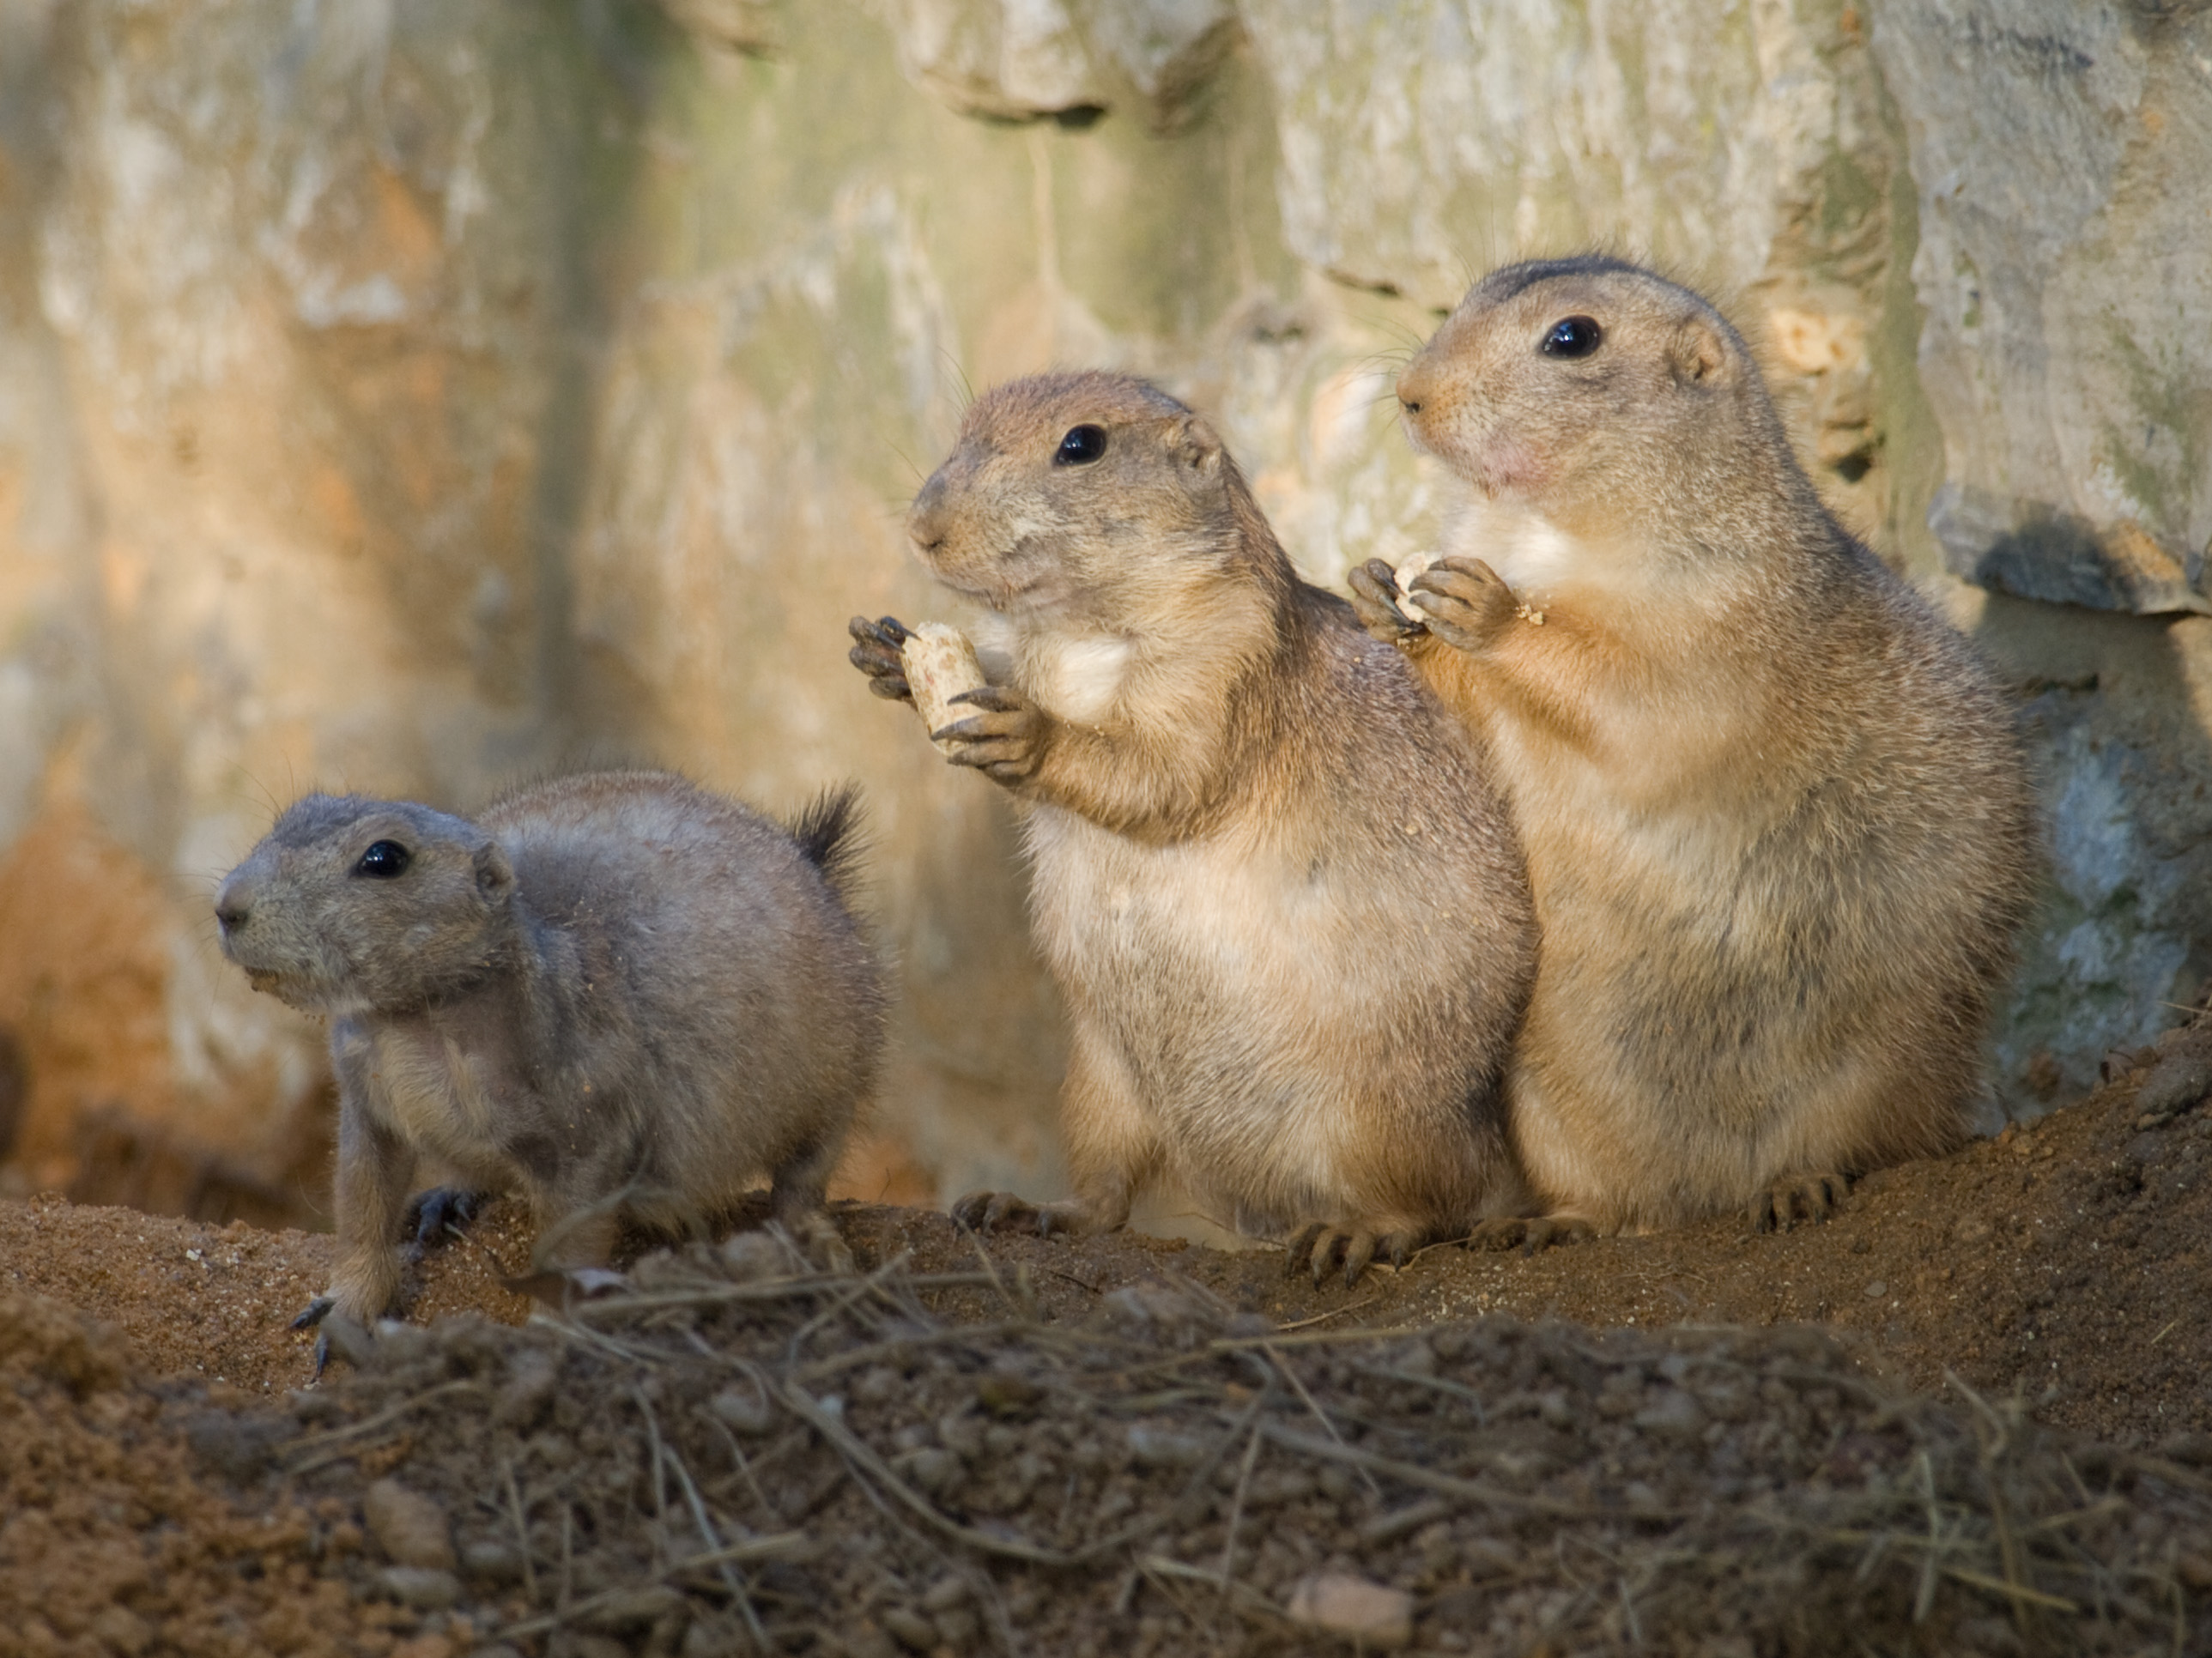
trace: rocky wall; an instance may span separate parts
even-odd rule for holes
[[[2005,1106],[2037,1110],[2179,1015],[2211,969],[2211,606],[2202,583],[2211,520],[2212,14],[2167,0],[0,0],[0,1023],[21,1057],[10,1179],[82,1183],[89,1122],[180,1163],[162,1201],[321,1204],[310,1143],[325,1087],[314,1032],[241,984],[214,953],[207,895],[283,799],[313,785],[410,793],[464,811],[513,778],[592,760],[661,762],[779,809],[846,776],[866,783],[876,834],[875,914],[901,965],[897,1050],[877,1134],[848,1170],[847,1190],[915,1198],[988,1182],[1053,1188],[1060,1017],[1027,940],[1012,820],[983,779],[952,773],[843,664],[842,621],[854,611],[957,616],[905,553],[902,506],[946,446],[969,389],[1057,362],[1140,370],[1217,416],[1296,558],[1316,580],[1424,544],[1447,495],[1393,423],[1389,374],[1474,274],[1517,254],[1600,245],[1653,258],[1719,295],[1756,339],[1829,498],[1981,640],[2023,693],[2052,819],[2052,881],[1994,1058]]]

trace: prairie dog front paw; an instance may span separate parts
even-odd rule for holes
[[[1478,652],[1492,644],[1517,618],[1540,622],[1541,614],[1530,610],[1494,571],[1481,560],[1455,557],[1434,561],[1409,578],[1407,610],[1425,620],[1431,632],[1459,650]]]

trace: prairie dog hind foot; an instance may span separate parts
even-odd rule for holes
[[[1419,1234],[1411,1227],[1310,1222],[1292,1236],[1287,1247],[1285,1277],[1292,1277],[1309,1268],[1316,1289],[1332,1268],[1341,1264],[1345,1286],[1351,1289],[1378,1256],[1395,1269],[1403,1267],[1411,1254],[1423,1242]]]
[[[486,1191],[441,1186],[419,1193],[410,1201],[402,1226],[411,1236],[410,1256],[419,1260],[423,1254],[463,1236],[489,1204],[495,1193]]]
[[[1480,1223],[1468,1237],[1463,1247],[1474,1252],[1502,1252],[1516,1249],[1530,1256],[1545,1248],[1588,1242],[1599,1236],[1595,1224],[1580,1216],[1563,1215],[1498,1218]]]
[[[969,1193],[952,1205],[950,1212],[957,1225],[977,1233],[1029,1227],[1042,1236],[1081,1236],[1115,1229],[1100,1220],[1090,1205],[1077,1198],[1039,1205],[1026,1200],[1013,1193],[987,1191]]]
[[[1790,1231],[1799,1225],[1820,1225],[1832,1218],[1847,1198],[1852,1183],[1849,1174],[1832,1171],[1791,1175],[1778,1181],[1753,1198],[1748,1213],[1753,1230],[1760,1234]]]

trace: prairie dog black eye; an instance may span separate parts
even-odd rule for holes
[[[1077,465],[1092,463],[1103,457],[1107,448],[1107,432],[1095,424],[1081,424],[1070,428],[1061,439],[1054,458],[1055,465]]]
[[[355,866],[354,873],[373,878],[392,879],[403,874],[411,863],[411,854],[404,846],[396,841],[380,840],[368,846]]]
[[[1540,349],[1547,356],[1571,359],[1588,356],[1597,349],[1602,340],[1602,330],[1593,318],[1577,315],[1560,319],[1551,325],[1543,337]]]

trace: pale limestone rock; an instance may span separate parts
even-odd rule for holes
[[[1103,4],[1073,4],[1065,0],[873,0],[876,8],[895,30],[901,67],[914,82],[963,112],[1011,119],[1109,108],[1133,91],[1158,122],[1173,123],[1182,103],[1213,70],[1235,35],[1235,10],[1228,0],[1111,0]]]
[[[1796,201],[1814,192],[1820,168],[1860,142],[1871,112],[1832,66],[1833,14],[1814,0],[1746,5],[1678,0],[1617,8],[1587,0],[1414,0],[1383,21],[1372,7],[1305,0],[1242,0],[1243,24],[1275,89],[1283,162],[1280,184],[1285,235],[1301,257],[1349,282],[1403,290],[1433,306],[1449,306],[1481,270],[1525,252],[1558,252],[1601,242],[1667,262],[1697,281],[1741,288],[1761,277]]]
[[[780,41],[776,14],[780,0],[653,0],[672,20],[696,39],[717,50],[749,54],[772,52]]]
[[[1920,241],[1911,271],[1927,318],[1920,344],[1921,376],[1943,429],[1947,470],[1929,519],[1954,571],[1981,584],[2027,597],[2141,613],[2212,610],[2203,589],[2212,495],[2212,16],[2194,7],[2172,11],[2026,0],[1997,11],[1963,0],[1890,0],[1875,9],[1876,52],[1905,118],[1919,199]]]
[[[205,947],[205,883],[260,835],[279,801],[316,784],[422,796],[466,811],[512,777],[579,759],[656,759],[781,808],[842,777],[867,780],[881,926],[905,966],[893,1135],[865,1191],[1053,1187],[1059,1015],[1028,945],[1014,825],[997,794],[926,751],[843,662],[845,618],[941,606],[899,531],[902,505],[951,441],[968,387],[1061,362],[1147,372],[1214,417],[1301,569],[1334,586],[1352,562],[1430,550],[1450,490],[1394,426],[1393,366],[1488,264],[1594,242],[1656,256],[1721,296],[1761,348],[1817,483],[1900,566],[2108,609],[2106,614],[1938,584],[2030,702],[2052,826],[2053,880],[1996,1050],[2000,1091],[2026,1109],[2087,1082],[2104,1051],[2154,1033],[2212,969],[2212,616],[2149,622],[2112,611],[2203,608],[2212,170],[2203,10],[1933,0],[655,0],[675,28],[621,5],[521,9],[489,0],[0,0],[0,892],[42,896],[55,832],[88,813],[108,839],[49,916],[139,917],[101,974],[13,936],[0,1021],[27,1029],[36,983],[143,983],[122,1050],[167,1056],[142,1088],[101,1090],[274,1182],[322,1080],[316,1031],[223,972]]]

